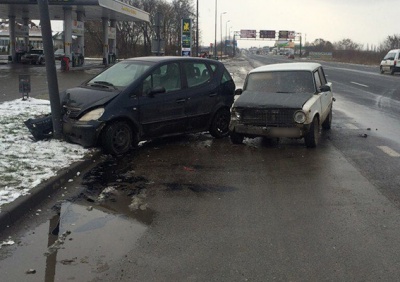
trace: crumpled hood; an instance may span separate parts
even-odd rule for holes
[[[74,109],[80,113],[90,108],[103,105],[121,93],[121,91],[110,91],[100,90],[97,88],[76,87],[66,90],[61,98],[61,104],[69,109]]]
[[[234,103],[234,107],[249,108],[300,108],[314,95],[311,93],[270,93],[254,91],[244,91],[240,96]]]

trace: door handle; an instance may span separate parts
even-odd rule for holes
[[[218,93],[211,93],[210,92],[209,97],[212,97],[217,96]]]
[[[184,99],[178,99],[177,98],[176,103],[183,103],[187,100],[183,98]]]

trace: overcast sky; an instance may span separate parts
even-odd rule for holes
[[[400,26],[398,22],[400,18],[400,0],[278,0],[199,0],[199,19],[201,35],[201,44],[207,46],[215,40],[215,15],[217,15],[217,31],[216,38],[219,43],[221,39],[221,13],[226,13],[222,15],[222,37],[229,36],[229,30],[233,38],[233,31],[248,30],[283,30],[294,31],[302,34],[302,42],[312,42],[316,39],[320,38],[333,43],[348,37],[355,42],[367,46],[379,46],[389,35],[400,34]],[[267,45],[272,46],[274,42],[258,40],[238,40],[238,46],[246,48],[253,46],[258,47]],[[53,29],[62,30],[62,24],[53,25]],[[196,0],[192,0],[196,10]],[[217,2],[217,13],[215,13],[215,6]]]
[[[217,41],[220,41],[221,13],[226,12],[222,17],[222,36],[226,36],[226,26],[231,32],[243,29],[268,30],[290,30],[301,33],[303,40],[311,42],[318,38],[334,43],[345,38],[349,38],[365,47],[369,45],[378,45],[384,41],[388,35],[400,34],[399,20],[400,14],[400,0],[283,0],[279,1],[265,0],[199,0],[199,19],[202,36],[202,44],[207,45],[214,42],[215,32],[215,5],[217,1]],[[238,47],[274,45],[265,41],[256,40],[238,40]],[[192,0],[194,4],[196,8],[196,0]]]

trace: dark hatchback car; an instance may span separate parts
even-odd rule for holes
[[[21,63],[28,64],[37,64],[41,65],[41,64],[45,63],[45,59],[44,50],[42,49],[32,49],[21,57]]]
[[[61,101],[65,112],[63,118],[63,132],[66,139],[71,142],[80,144],[86,147],[101,146],[106,153],[117,155],[124,154],[141,141],[164,136],[205,131],[209,131],[212,136],[219,138],[229,136],[230,108],[234,100],[235,83],[222,63],[214,60],[188,57],[165,57],[143,57],[124,60],[107,69],[92,79],[75,88],[69,89],[62,93]]]

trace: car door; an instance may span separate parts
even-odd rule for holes
[[[207,63],[199,61],[187,61],[183,63],[183,67],[185,74],[187,86],[188,98],[185,109],[186,114],[188,119],[187,128],[188,131],[192,131],[198,129],[205,128],[208,124],[214,109],[218,102],[218,87],[213,76],[215,76],[213,70],[209,67]]]
[[[320,111],[322,118],[323,121],[328,114],[329,114],[330,108],[332,101],[332,92],[330,91],[320,91],[319,95],[320,97],[321,110]],[[323,70],[321,66],[314,72],[314,76],[316,84],[318,91],[320,90],[321,86],[327,85],[328,84],[329,85],[327,81]]]
[[[139,99],[139,121],[142,126],[144,135],[148,137],[154,137],[171,134],[184,132],[186,125],[185,104],[187,100],[187,95],[185,90],[182,86],[182,74],[180,64],[176,62],[170,62],[157,68],[148,76],[144,80],[142,86],[142,93]],[[152,93],[156,88],[161,89],[165,89],[165,91],[156,91]]]
[[[390,71],[391,66],[393,65],[396,53],[392,52],[389,52],[383,59],[381,63],[383,71]]]

